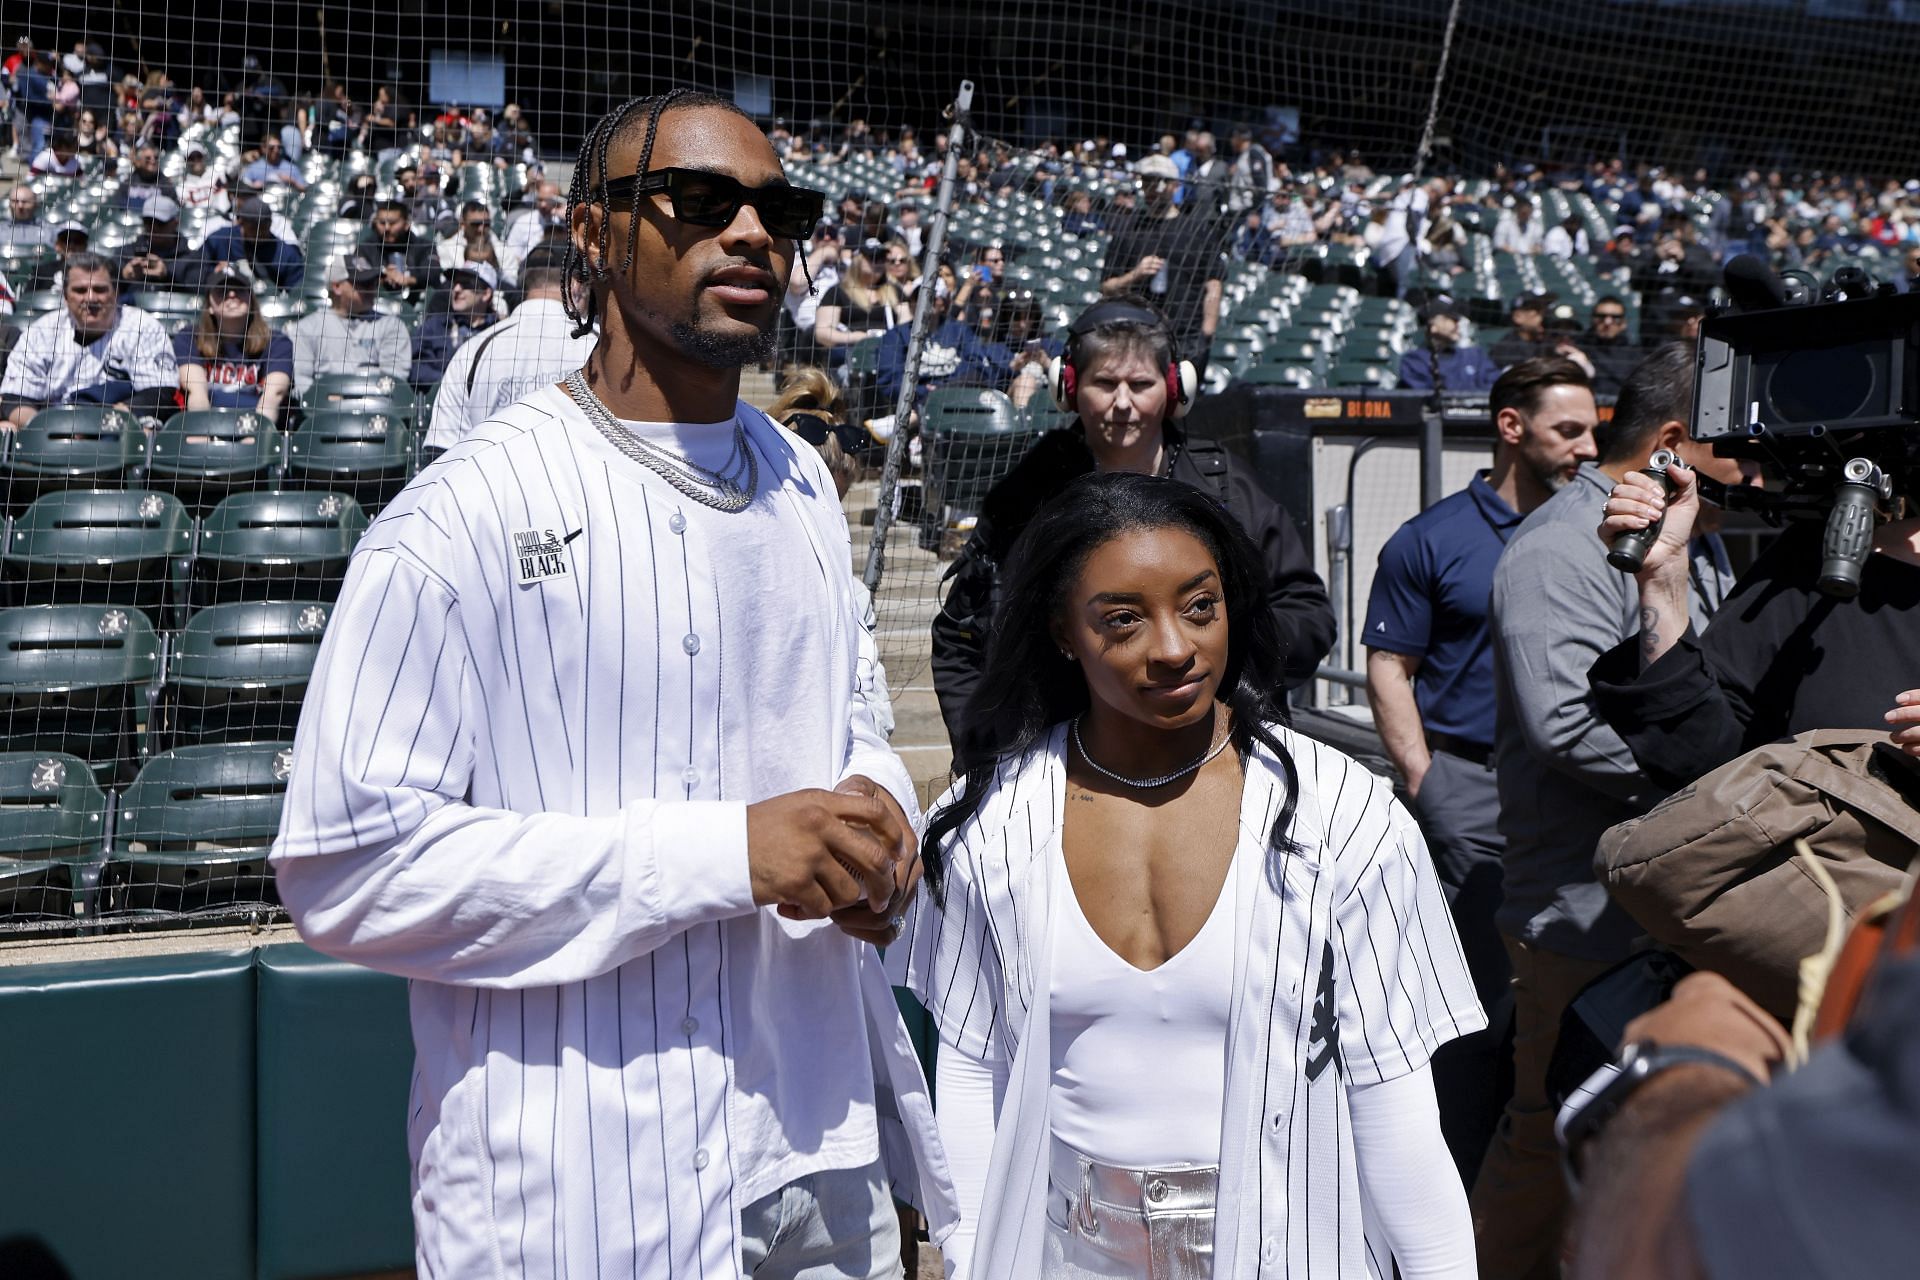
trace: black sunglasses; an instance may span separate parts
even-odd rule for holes
[[[754,189],[727,175],[698,169],[667,168],[608,181],[604,192],[609,201],[635,194],[667,193],[677,220],[696,226],[722,228],[730,225],[744,204],[754,205],[767,231],[778,238],[804,240],[811,236],[824,211],[824,193],[777,181]]]
[[[807,411],[796,411],[786,417],[784,425],[809,444],[817,448],[823,445],[830,435],[839,439],[844,449],[851,451],[859,444],[859,431],[850,424],[838,422],[823,414]]]

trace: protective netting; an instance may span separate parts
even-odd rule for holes
[[[1045,378],[1071,319],[1100,296],[1138,295],[1163,309],[1206,394],[1237,382],[1361,392],[1437,380],[1456,393],[1477,373],[1429,342],[1421,308],[1455,310],[1453,343],[1492,358],[1575,345],[1608,377],[1646,341],[1687,331],[1727,255],[1746,249],[1822,277],[1849,263],[1904,282],[1920,242],[1920,140],[1912,133],[1920,11],[1898,3],[1524,5],[1506,0],[1356,0],[1352,3],[823,3],[651,0],[641,4],[106,4],[17,0],[4,15],[8,213],[0,225],[6,535],[0,577],[0,929],[105,927],[273,909],[265,866],[300,698],[347,557],[366,524],[432,453],[514,395],[577,364],[581,348],[530,309],[554,295],[570,161],[586,128],[626,97],[684,84],[728,95],[765,124],[796,182],[828,192],[828,225],[804,250],[820,288],[787,299],[776,365],[748,373],[746,395],[764,406],[799,364],[822,366],[843,389],[858,475],[848,501],[858,572],[874,520],[891,524],[876,594],[877,627],[895,696],[927,693],[927,630],[944,570],[988,492],[1041,433],[1068,423]],[[117,301],[118,345],[89,364],[60,348]],[[517,311],[511,376],[479,370],[480,335]],[[1389,526],[1410,478],[1399,472],[1360,538]],[[948,138],[964,125],[950,203],[941,201]],[[967,118],[946,114],[963,78],[977,86]],[[898,483],[879,483],[888,440],[897,441]],[[1544,328],[1511,327],[1529,296]]]

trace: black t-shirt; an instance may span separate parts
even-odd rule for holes
[[[1144,256],[1159,256],[1167,262],[1159,276],[1137,282],[1132,291],[1166,313],[1180,358],[1192,359],[1204,353],[1207,344],[1200,331],[1205,288],[1209,280],[1223,280],[1226,273],[1225,240],[1217,223],[1187,214],[1165,219],[1145,211],[1118,227],[1108,249],[1103,275],[1108,279],[1131,272]]]
[[[884,300],[884,295],[876,295],[873,306],[859,306],[849,295],[842,284],[835,283],[821,299],[820,305],[840,308],[839,327],[849,332],[862,333],[891,328],[895,322],[893,312]]]
[[[1821,558],[1822,524],[1807,521],[1787,528],[1740,580],[1700,637],[1690,633],[1645,671],[1640,673],[1637,635],[1601,656],[1589,673],[1597,708],[1627,743],[1652,779],[1676,788],[1757,746],[1816,729],[1880,729],[1897,693],[1920,684],[1920,566],[1879,553],[1869,556],[1857,598],[1843,601],[1820,593],[1816,583]]]

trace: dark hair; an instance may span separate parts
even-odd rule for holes
[[[460,209],[460,215],[463,219],[468,215],[476,212],[483,213],[490,213],[489,206],[483,201],[476,199],[470,199],[463,202]]]
[[[1062,610],[1065,596],[1092,552],[1116,537],[1131,531],[1170,528],[1188,532],[1206,545],[1219,571],[1229,625],[1229,654],[1220,693],[1232,714],[1231,738],[1243,763],[1256,743],[1266,746],[1280,760],[1287,782],[1287,798],[1271,829],[1272,844],[1285,852],[1293,848],[1287,835],[1297,807],[1298,772],[1290,754],[1268,725],[1289,723],[1283,684],[1284,646],[1267,602],[1268,578],[1260,552],[1228,512],[1204,493],[1182,482],[1117,471],[1080,477],[1038,512],[1010,551],[980,679],[963,712],[963,740],[973,744],[956,797],[930,815],[923,844],[926,877],[935,894],[940,893],[945,871],[941,842],[975,815],[1000,763],[1024,755],[1054,726],[1087,710],[1089,699],[1081,669],[1060,654],[1046,624]]]
[[[407,203],[399,199],[390,197],[379,201],[376,207],[376,212],[399,212],[411,218],[411,212]]]
[[[1489,392],[1489,415],[1496,419],[1503,409],[1510,407],[1528,415],[1537,409],[1543,392],[1555,386],[1570,385],[1591,389],[1591,380],[1585,371],[1571,360],[1561,356],[1540,356],[1521,361],[1504,371]]]
[[[1612,304],[1626,311],[1626,305],[1623,299],[1617,295],[1608,294],[1598,297],[1595,301],[1592,309],[1597,309],[1601,305]]]
[[[68,255],[62,265],[63,279],[77,273],[88,273],[103,272],[107,274],[117,293],[118,279],[114,262],[102,254],[91,250],[83,250]]]
[[[1689,422],[1694,388],[1694,352],[1690,342],[1678,341],[1665,344],[1641,361],[1624,380],[1610,423],[1605,428],[1600,441],[1600,463],[1609,464],[1637,457],[1646,450],[1661,425],[1670,421]]]
[[[599,237],[600,265],[595,269],[569,236],[565,271],[568,277],[591,285],[610,274],[609,259],[611,212],[607,191],[610,153],[613,145],[644,125],[644,138],[634,173],[648,172],[660,118],[669,110],[704,108],[724,110],[751,122],[752,117],[731,100],[710,93],[677,87],[663,94],[633,98],[602,117],[588,132],[579,149],[568,192],[567,225],[571,228],[576,208],[597,205],[601,211]],[[571,289],[562,296],[566,313],[575,325],[572,337],[589,335],[598,313],[598,298],[589,290],[583,303],[576,305]],[[627,253],[630,263],[636,248],[641,194],[637,188],[632,195]]]

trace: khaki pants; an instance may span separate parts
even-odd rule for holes
[[[1504,935],[1502,940],[1512,964],[1514,1008],[1514,1088],[1470,1195],[1481,1280],[1550,1280],[1559,1275],[1559,1254],[1569,1209],[1569,1199],[1553,1129],[1556,1113],[1547,1093],[1546,1078],[1563,1013],[1582,988],[1612,966],[1607,962],[1578,959],[1539,949]]]

